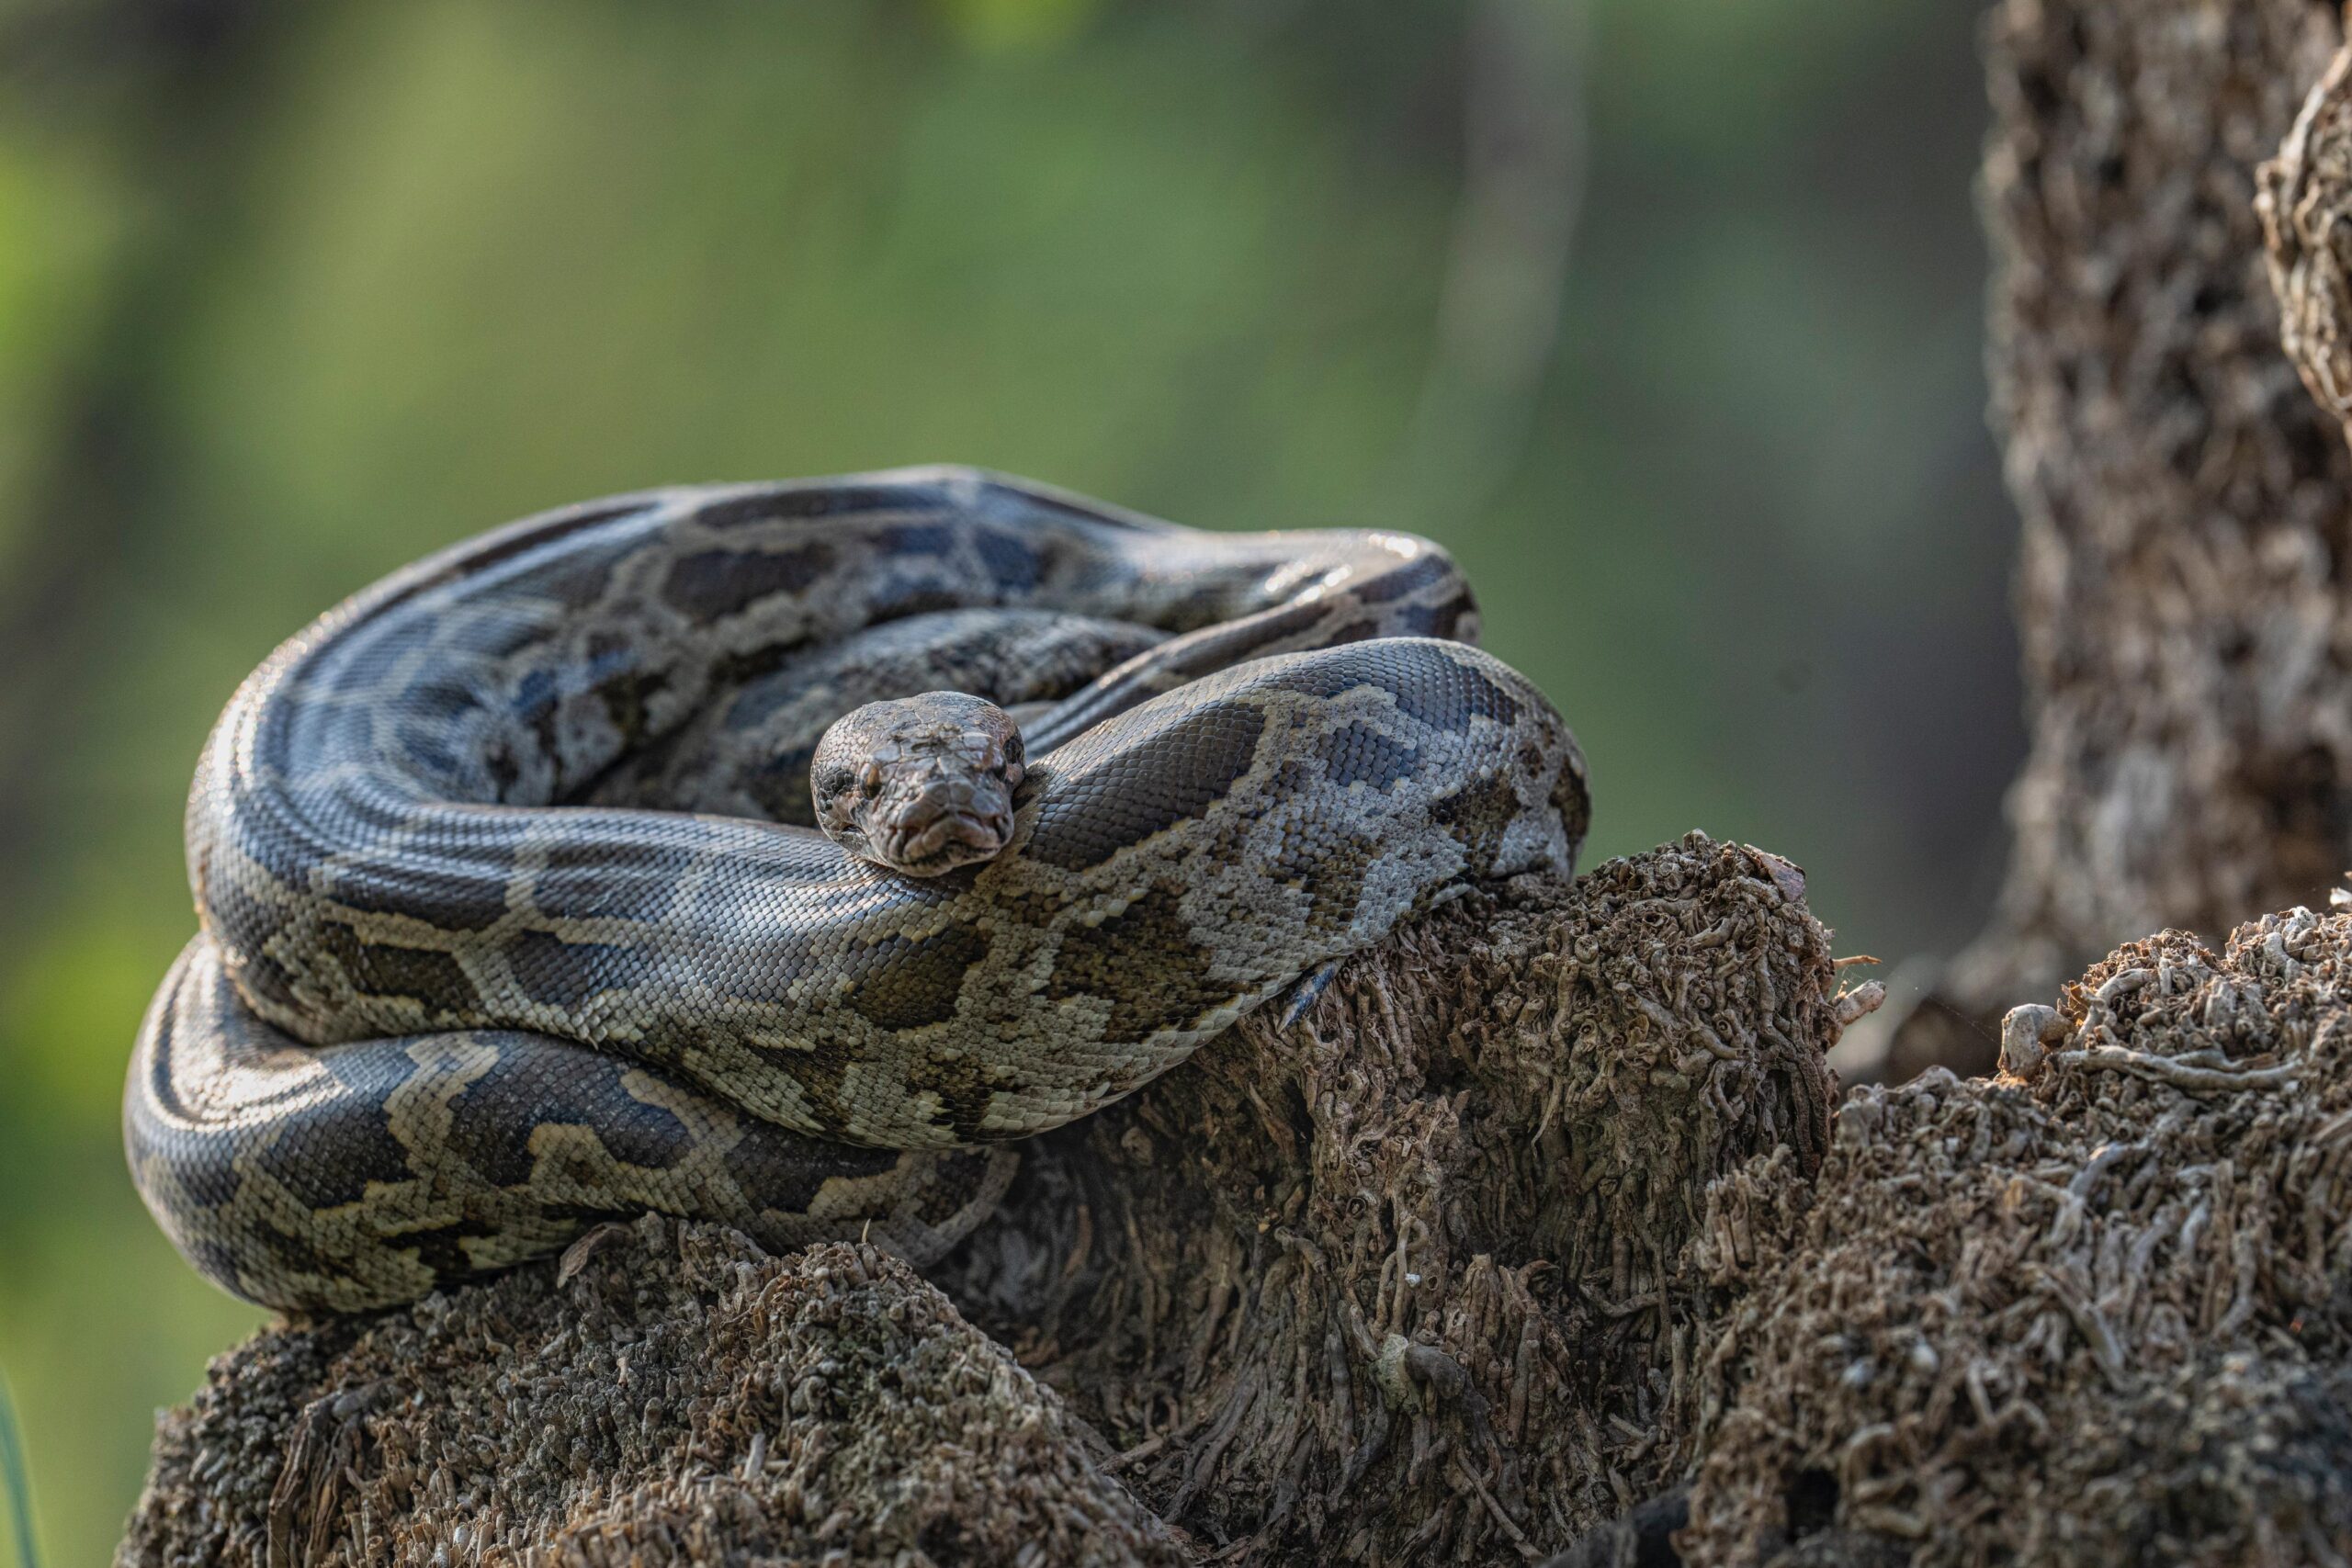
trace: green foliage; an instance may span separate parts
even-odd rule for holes
[[[4,1504],[9,1529],[7,1536],[17,1568],[39,1568],[40,1561],[33,1530],[29,1483],[27,1475],[24,1451],[6,1379],[0,1375],[0,1504]]]
[[[978,51],[998,52],[1049,48],[1069,41],[1100,8],[1100,0],[935,0],[939,14],[959,38]]]

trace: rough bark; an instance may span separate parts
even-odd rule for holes
[[[2039,998],[2116,942],[2168,926],[2216,934],[2265,909],[2316,901],[2352,861],[2352,631],[2345,580],[2352,459],[2334,421],[2303,390],[2285,353],[2256,209],[2256,170],[2278,147],[2341,35],[2335,12],[2310,0],[2002,0],[1987,25],[1994,121],[1982,194],[1996,256],[1990,366],[2007,475],[2024,522],[2018,594],[2033,746],[2007,805],[2015,842],[1996,912],[1985,933],[1942,975],[1934,1002],[1902,1018],[1885,1075],[1898,1078],[1933,1060],[1972,1072],[1990,1066],[1993,1020],[2009,1004]]]
[[[2283,347],[2315,400],[2352,434],[2352,49],[2339,51],[2305,103],[2278,157],[2261,166],[2258,202],[2273,295],[2280,304]]]
[[[2219,953],[2176,931],[2124,946],[2064,989],[2059,1008],[2020,1008],[2005,1028],[2005,1076],[1964,1081],[1940,1071],[1848,1099],[1818,1182],[1793,1180],[1766,1157],[1716,1184],[1688,1263],[1706,1313],[1690,1439],[1697,1463],[1681,1548],[1694,1562],[1758,1562],[1783,1551],[1817,1562],[1943,1564],[2341,1563],[2352,1540],[2352,918],[2294,910],[2241,927]]]
[[[1598,869],[1572,887],[1536,880],[1504,903],[1467,902],[1414,927],[1353,968],[1296,1031],[1250,1020],[1182,1080],[1070,1129],[1033,1157],[1010,1224],[985,1235],[948,1290],[1077,1404],[1130,1460],[1125,1472],[1153,1506],[1215,1547],[1249,1540],[1243,1561],[1456,1562],[1557,1545],[1661,1483],[1657,1414],[1690,1372],[1691,1348],[1663,1292],[1677,1250],[1699,1220],[1708,1182],[1751,1154],[1786,1146],[1797,1170],[1819,1164],[1833,1088],[1821,1058],[1840,1027],[1826,933],[1803,908],[1804,876],[1784,860],[1698,837]]]
[[[1078,1562],[1170,1565],[1188,1561],[1170,1533],[1101,1468],[1081,1423],[907,1267],[872,1247],[834,1245],[773,1260],[731,1230],[650,1217],[595,1238],[571,1280],[552,1289],[547,1269],[429,1301],[411,1313],[269,1331],[219,1361],[192,1407],[164,1423],[158,1470],[119,1560],[145,1563],[425,1564],[525,1560],[582,1568],[647,1562]]]

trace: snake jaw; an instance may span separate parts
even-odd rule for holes
[[[811,764],[811,784],[819,827],[851,853],[908,875],[931,876],[994,857],[1009,844],[1014,828],[1013,793],[1025,774],[1022,739],[1012,719],[993,704],[960,693],[933,692],[910,698],[866,705],[836,722],[820,740]]]
[[[866,840],[876,859],[911,875],[935,874],[958,865],[992,858],[1010,840],[1012,824],[1011,791],[994,779],[950,774],[925,778],[914,791],[890,791],[867,812]]]

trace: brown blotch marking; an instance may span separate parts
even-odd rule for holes
[[[807,644],[808,637],[797,637],[723,655],[712,663],[710,679],[714,688],[722,691],[742,686],[774,673],[783,666],[793,653]]]
[[[540,759],[551,761],[559,754],[559,682],[553,671],[542,668],[528,671],[518,680],[510,707],[513,716],[537,744]],[[494,775],[520,776],[521,765],[509,750],[502,750],[488,760]]]
[[[476,840],[423,863],[342,863],[320,868],[324,897],[344,908],[363,912],[418,916],[447,931],[480,931],[494,923],[506,914],[503,875],[513,862],[510,846]]]
[[[934,1059],[919,1062],[910,1068],[906,1077],[911,1089],[937,1097],[939,1109],[931,1119],[933,1124],[951,1130],[959,1141],[967,1144],[987,1141],[991,1137],[982,1127],[997,1090],[1017,1082],[1017,1074],[1008,1066],[968,1055],[951,1060]]]
[[[1480,671],[1424,644],[1361,644],[1269,678],[1270,687],[1326,698],[1360,687],[1373,686],[1387,692],[1402,714],[1433,728],[1454,732],[1465,731],[1482,716],[1508,728],[1518,721],[1519,703]]]
[[[490,1221],[466,1217],[438,1227],[406,1231],[386,1244],[391,1250],[413,1252],[418,1261],[436,1280],[446,1283],[458,1281],[486,1270],[476,1261],[466,1242],[498,1237],[501,1227]],[[586,1220],[601,1216],[594,1210],[582,1213],[570,1205],[539,1204],[538,1213],[553,1217]]]
[[[434,724],[448,724],[485,706],[481,695],[465,682],[442,675],[433,675],[409,685],[398,698],[398,710],[401,718]]]
[[[1473,717],[1486,717],[1505,728],[1517,724],[1521,712],[1519,703],[1480,671],[1458,664],[1452,666],[1459,695],[1445,694],[1446,681],[1401,682],[1396,694],[1400,709],[1411,716],[1445,728],[1467,729]],[[1417,711],[1416,703],[1428,702],[1428,712]]]
[[[424,1004],[430,1015],[455,1021],[478,1015],[482,1006],[480,995],[453,955],[441,952],[363,941],[349,925],[331,921],[319,928],[319,946],[323,954],[338,964],[355,989],[370,997],[413,999]]]
[[[1477,612],[1475,597],[1466,587],[1429,614],[1426,623],[1427,635],[1442,638],[1454,638],[1465,620],[1475,621]]]
[[[722,1163],[754,1211],[777,1211],[791,1216],[804,1213],[832,1179],[880,1176],[897,1167],[903,1156],[899,1151],[827,1143],[752,1118],[740,1118],[741,1137],[724,1156]]]
[[[1176,718],[1136,743],[1055,779],[1023,854],[1064,870],[1083,870],[1178,823],[1199,816],[1249,771],[1266,721],[1262,711],[1247,704],[1212,703]]]
[[[587,610],[603,601],[608,592],[618,556],[606,552],[597,552],[552,560],[528,581],[529,591],[554,600],[570,611]]]
[[[1331,783],[1342,787],[1362,782],[1376,791],[1385,791],[1400,780],[1411,776],[1418,769],[1420,752],[1412,745],[1393,739],[1359,722],[1351,722],[1330,732],[1318,741],[1317,749],[1325,764],[1326,775]]]
[[[1205,638],[1204,643],[1216,649],[1218,666],[1233,661],[1242,655],[1272,648],[1317,626],[1332,614],[1330,606],[1317,601],[1280,607],[1240,618]]]
[[[952,552],[957,543],[960,531],[953,525],[943,521],[895,525],[876,530],[876,540],[886,552],[898,555],[943,557]]]
[[[476,577],[491,567],[610,521],[644,513],[660,504],[658,497],[641,495],[585,503],[495,533],[488,541],[428,576],[421,576],[388,596],[374,608],[378,615],[426,592],[461,580]],[[581,562],[567,562],[560,569],[581,574],[585,570]],[[606,563],[597,562],[598,570],[609,570]]]
[[[300,1260],[265,1264],[261,1256],[270,1252],[267,1243],[241,1235],[220,1239],[187,1235],[177,1239],[190,1261],[205,1277],[228,1286],[243,1298],[255,1289],[266,1288],[266,1280],[301,1274],[332,1273],[336,1270],[301,1267]],[[314,1264],[322,1261],[311,1251],[310,1261]]]
[[[1520,800],[1510,781],[1498,773],[1487,773],[1430,802],[1430,814],[1464,850],[1469,874],[1484,876],[1491,872],[1504,835],[1520,812]]]
[[[622,738],[625,750],[640,749],[651,734],[650,703],[669,684],[667,675],[659,671],[629,671],[600,683],[596,690],[613,726]]]
[[[341,1277],[345,1265],[322,1255],[303,1236],[282,1230],[274,1224],[262,1224],[243,1227],[250,1248],[241,1257],[237,1243],[220,1242],[207,1249],[208,1257],[231,1258],[232,1267],[216,1277],[233,1280],[242,1274],[274,1275],[281,1279]]]
[[[909,617],[972,607],[969,595],[938,583],[925,583],[900,587],[890,592],[876,592],[872,606],[874,615],[880,619]]]
[[[918,1213],[926,1223],[941,1226],[956,1219],[974,1196],[983,1190],[991,1178],[996,1156],[992,1151],[982,1149],[944,1150],[936,1156],[929,1177],[920,1191]]]
[[[970,926],[954,925],[931,936],[910,940],[894,935],[876,944],[857,961],[862,976],[852,987],[846,999],[851,1009],[877,1027],[894,1032],[945,1022],[954,1016],[966,974],[989,953],[989,940]]]
[[[781,823],[812,828],[816,822],[809,770],[816,749],[812,746],[792,748],[763,762],[744,782],[745,791],[770,819]]]
[[[900,485],[826,485],[784,484],[706,502],[695,511],[695,520],[703,526],[717,530],[777,520],[853,515],[867,512],[936,508],[943,502],[936,487]]]
[[[547,840],[544,867],[534,879],[530,897],[535,909],[552,919],[622,919],[647,921],[659,919],[701,856],[698,852],[683,844],[663,842],[582,842],[559,837]]]
[[[1054,1002],[1091,996],[1113,1004],[1104,1032],[1109,1043],[1139,1042],[1160,1030],[1183,1028],[1205,1012],[1232,999],[1230,987],[1206,980],[1214,955],[1194,942],[1183,919],[1177,890],[1157,885],[1121,913],[1094,927],[1074,926],[1065,932],[1043,994]]]
[[[1159,534],[1166,525],[1150,519],[1120,514],[1030,490],[1024,487],[989,481],[983,486],[984,502],[993,509],[1071,518],[1097,526],[1145,534]]]
[[[1286,867],[1309,897],[1308,931],[1319,936],[1347,929],[1361,906],[1365,877],[1383,852],[1381,844],[1368,836],[1351,834],[1326,844],[1314,860]]]
[[[1181,632],[1204,626],[1224,617],[1229,592],[1224,585],[1212,581],[1204,581],[1193,587],[1169,606],[1164,622],[1169,629]]]
[[[398,1041],[385,1040],[322,1051],[314,1057],[336,1084],[339,1093],[307,1100],[282,1121],[277,1138],[252,1152],[253,1165],[278,1181],[311,1210],[328,1210],[365,1201],[373,1184],[413,1179],[409,1151],[394,1135],[382,1109],[388,1099],[415,1076],[418,1066]],[[224,1151],[233,1162],[237,1138],[232,1134]]]
[[[683,557],[672,564],[661,593],[671,605],[702,621],[718,620],[772,594],[803,592],[832,569],[836,559],[836,549],[824,540],[812,540],[790,548],[774,551],[710,550]]]
[[[812,1049],[770,1052],[776,1060],[789,1063],[789,1076],[801,1090],[803,1112],[821,1130],[836,1132],[846,1128],[854,1118],[842,1092],[847,1071],[856,1059],[855,1049],[836,1044],[819,1043]]]
[[[282,1006],[296,1006],[296,985],[293,976],[279,960],[255,949],[247,953],[237,965],[238,981],[260,999]]]
[[[508,958],[516,984],[532,1001],[569,1010],[577,1008],[601,992],[627,988],[637,982],[642,961],[635,950],[613,944],[570,942],[543,931],[530,931],[516,935],[508,945]]]
[[[247,795],[242,792],[226,815],[224,839],[274,885],[297,889],[307,887],[313,863],[308,856],[300,836],[274,830],[275,819],[268,814],[243,809]],[[231,917],[220,908],[231,883],[225,869],[234,864],[234,858],[218,850],[205,869],[204,884],[209,901],[215,905],[217,919],[234,919],[228,928],[241,936],[250,922]],[[279,917],[256,908],[250,928],[258,934],[274,928]]]
[[[1591,805],[1583,760],[1572,743],[1565,747],[1559,771],[1550,798],[1565,827],[1571,856],[1581,844],[1589,825]]]
[[[1366,604],[1385,604],[1458,577],[1458,571],[1452,558],[1432,549],[1390,570],[1378,573],[1352,588],[1355,598]]]
[[[997,586],[1006,592],[1018,592],[1034,589],[1043,579],[1045,556],[1031,542],[1014,534],[994,529],[979,529],[974,535],[974,547]]]
[[[494,1187],[515,1188],[527,1184],[543,1156],[533,1141],[542,1128],[580,1128],[593,1134],[604,1152],[616,1163],[648,1170],[664,1171],[680,1165],[695,1147],[694,1133],[671,1111],[628,1094],[623,1083],[628,1074],[646,1070],[628,1062],[551,1041],[515,1036],[489,1069],[453,1098],[448,1148]]]
[[[291,999],[291,976],[264,951],[270,939],[282,930],[283,916],[252,897],[237,879],[215,870],[204,878],[204,900],[210,928],[223,951],[238,956],[240,981],[268,1000],[283,1002]]]

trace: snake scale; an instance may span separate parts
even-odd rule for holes
[[[863,1233],[925,1263],[983,1219],[1012,1174],[1012,1141],[1077,1118],[1144,1085],[1223,1028],[1476,881],[1571,865],[1589,813],[1582,759],[1558,714],[1523,677],[1474,647],[1477,613],[1456,566],[1426,540],[1373,530],[1221,534],[1181,528],[998,475],[940,468],[782,484],[678,488],[597,502],[509,525],[361,591],[281,647],[239,689],[208,740],[187,805],[187,845],[200,927],[150,1007],[129,1073],[124,1127],[133,1180],[164,1231],[200,1271],[238,1295],[293,1311],[364,1311],[557,1250],[597,1219],[653,1210],[729,1222],[772,1248]]]

